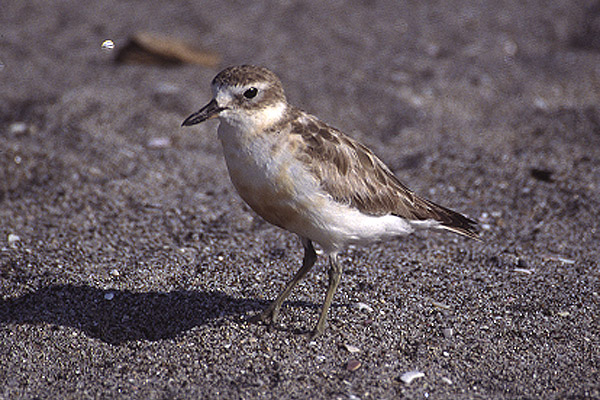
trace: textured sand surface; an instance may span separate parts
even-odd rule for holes
[[[440,2],[374,1],[197,1],[8,1],[1,2],[0,28],[0,398],[231,398],[433,399],[600,398],[600,4],[596,1],[462,1]],[[216,136],[216,121],[181,130],[182,120],[210,100],[210,81],[222,66],[244,63],[268,66],[281,77],[291,102],[367,144],[416,192],[478,220],[483,229],[483,244],[448,234],[421,234],[343,253],[344,272],[324,336],[311,343],[303,333],[315,324],[327,282],[324,259],[292,294],[274,331],[245,321],[273,299],[300,264],[302,252],[297,238],[259,220],[238,198],[229,181]],[[116,65],[113,57],[130,35],[141,30],[167,34],[221,53],[221,67]],[[113,51],[100,48],[106,38],[116,43]],[[411,370],[425,374],[411,381]]]

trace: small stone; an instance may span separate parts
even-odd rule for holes
[[[347,371],[352,372],[357,370],[361,367],[362,363],[356,359],[352,359],[350,360],[349,360],[346,366]]]
[[[12,134],[22,134],[26,132],[27,130],[27,124],[24,122],[13,122],[9,127],[9,132]]]
[[[179,90],[178,86],[174,84],[165,82],[160,82],[156,87],[156,91],[161,94],[174,94],[178,92]]]
[[[534,106],[539,109],[544,110],[548,109],[548,104],[545,99],[538,97],[537,96],[534,100]]]
[[[373,308],[365,303],[359,302],[360,303],[356,303],[355,307],[358,308],[359,311],[369,312],[373,312]]]
[[[9,244],[14,244],[14,243],[19,241],[22,239],[17,235],[12,233],[10,234],[9,234],[7,239]]]
[[[169,138],[167,137],[158,137],[154,138],[151,138],[148,142],[148,147],[153,148],[166,148],[171,146],[171,142]]]
[[[117,277],[120,276],[120,272],[116,269],[114,269],[110,271],[110,273],[113,277]]]
[[[442,330],[443,336],[447,339],[448,339],[452,338],[453,334],[453,329],[451,328],[446,328]]]
[[[518,45],[514,41],[510,39],[505,39],[502,45],[504,53],[509,56],[515,56],[518,50]]]
[[[112,300],[114,298],[114,294],[113,292],[109,292],[104,295],[104,299],[108,301]]]

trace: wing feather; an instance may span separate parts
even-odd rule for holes
[[[458,213],[420,197],[402,183],[381,160],[366,147],[338,130],[297,109],[291,125],[291,134],[301,135],[303,139],[299,157],[319,179],[324,190],[331,195],[334,200],[355,207],[364,213],[372,215],[394,215],[411,220],[434,220],[440,222],[443,228],[473,238],[478,238],[476,226],[476,222]]]

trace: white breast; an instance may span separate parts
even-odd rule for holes
[[[382,216],[367,215],[349,206],[336,202],[320,188],[319,183],[302,162],[296,159],[291,148],[285,145],[285,137],[280,137],[276,134],[260,135],[241,130],[222,121],[218,131],[231,179],[239,194],[250,207],[267,221],[316,242],[327,252],[335,252],[352,243],[362,244],[390,237],[407,235],[415,230],[410,222],[392,215]]]

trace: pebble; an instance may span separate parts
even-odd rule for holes
[[[163,82],[159,83],[156,87],[156,91],[161,94],[174,94],[178,92],[180,88],[176,85],[171,83]]]
[[[518,259],[517,257],[517,261],[516,263],[517,267],[523,268],[527,268],[528,266],[527,261],[524,259],[519,257]]]
[[[358,303],[356,303],[355,307],[358,308],[359,311],[373,312],[374,311],[372,307],[364,303],[360,302]]]
[[[442,331],[443,335],[446,339],[450,339],[453,335],[453,333],[454,333],[452,328],[444,328]]]
[[[14,244],[14,243],[19,241],[22,239],[17,235],[12,233],[10,234],[9,234],[7,239],[9,244]]]
[[[424,377],[426,375],[422,372],[418,371],[413,371],[405,372],[405,373],[401,375],[400,379],[406,384],[410,384],[413,380]]]
[[[171,146],[171,142],[169,138],[167,137],[154,137],[156,138],[151,138],[148,142],[148,147],[153,148],[166,148]]]
[[[120,276],[120,272],[116,269],[114,269],[110,271],[110,273],[113,277],[117,277]]]
[[[113,299],[114,298],[114,294],[113,292],[109,292],[104,295],[104,299],[109,301]]]
[[[348,371],[352,372],[357,370],[361,367],[362,363],[356,359],[353,359],[349,360],[346,366],[347,371]]]
[[[509,56],[515,56],[518,50],[518,45],[514,41],[510,39],[505,39],[502,46],[503,47],[503,51]]]
[[[22,122],[13,122],[9,127],[9,132],[12,134],[22,134],[26,132],[27,131],[27,127],[26,123]]]

